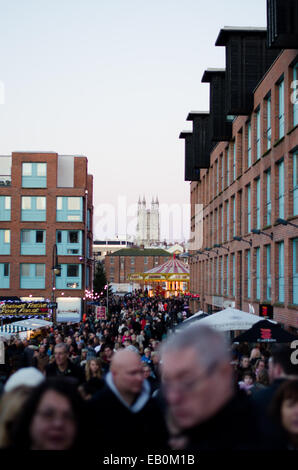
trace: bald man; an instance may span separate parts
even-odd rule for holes
[[[103,456],[113,452],[119,455],[138,455],[142,452],[165,450],[168,438],[164,419],[161,411],[154,398],[151,398],[150,387],[148,381],[144,379],[144,371],[139,354],[125,349],[115,353],[112,360],[110,370],[105,379],[106,383],[104,389],[99,392],[90,403],[90,415],[92,434],[91,443]]]

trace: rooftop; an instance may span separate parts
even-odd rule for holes
[[[171,256],[169,252],[159,248],[153,249],[129,248],[125,249],[122,249],[118,250],[112,254],[108,254],[107,256],[167,256],[167,257]]]
[[[225,46],[229,37],[233,34],[241,35],[241,34],[246,36],[249,34],[254,35],[258,35],[266,37],[267,32],[267,28],[263,27],[250,27],[230,26],[226,26],[220,30],[219,34],[215,43],[216,46]]]

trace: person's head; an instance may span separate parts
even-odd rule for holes
[[[108,345],[104,346],[103,350],[103,354],[106,360],[110,361],[112,357],[114,352],[112,347],[111,345]]]
[[[148,363],[143,363],[144,378],[147,379],[151,376],[151,369],[149,365],[146,364]]]
[[[244,385],[250,386],[248,385],[253,385],[254,379],[253,375],[250,373],[245,373],[243,376],[243,382],[246,384]]]
[[[244,369],[249,367],[250,365],[250,360],[248,356],[243,356],[241,360],[241,367]]]
[[[256,365],[255,369],[259,371],[262,370],[266,369],[265,368],[265,361],[261,359],[258,359],[256,363]]]
[[[269,378],[268,371],[266,369],[262,369],[258,371],[256,375],[256,379],[257,383],[261,384],[265,386],[268,386],[269,384]]]
[[[11,433],[14,421],[17,417],[21,411],[26,400],[29,396],[31,392],[32,388],[24,385],[21,385],[7,392],[2,395],[0,403],[0,448],[8,447],[12,445],[12,437]]]
[[[93,377],[101,378],[101,362],[99,358],[95,358],[87,361],[86,366],[86,377],[87,381],[91,379]]]
[[[39,353],[42,355],[43,355],[45,354],[47,349],[46,344],[45,345],[44,343],[40,345],[39,349]]]
[[[145,356],[148,358],[150,358],[151,354],[151,349],[149,348],[145,348],[144,351]]]
[[[60,344],[56,344],[54,351],[55,361],[57,365],[58,366],[63,367],[67,365],[69,354],[67,345],[64,343],[58,343]]]
[[[82,406],[80,398],[74,386],[67,379],[50,378],[37,387],[32,391],[23,408],[23,410],[15,424],[13,432],[14,441],[13,446],[20,449],[51,450],[68,450],[74,448],[79,440],[79,431],[81,428],[81,418]]]
[[[158,351],[153,351],[151,354],[151,358],[152,362],[154,365],[158,365],[160,361],[160,355]]]
[[[271,416],[277,420],[291,439],[292,437],[297,443],[298,437],[298,380],[288,380],[281,385],[275,395],[271,404],[270,411]]]
[[[180,428],[190,428],[208,419],[216,413],[234,394],[233,372],[230,362],[230,355],[224,336],[212,329],[204,325],[197,325],[181,329],[178,334],[173,334],[161,345],[161,370],[163,389],[172,414]]]
[[[84,348],[82,348],[81,353],[81,361],[82,361],[86,360],[88,352],[88,349]]]
[[[294,351],[289,346],[283,345],[278,345],[272,349],[272,354],[270,358],[268,363],[269,367],[269,379],[271,383],[275,380],[281,378],[289,378],[293,376],[296,377],[298,376],[298,366],[294,364],[291,360],[291,356]]]
[[[129,350],[125,349],[116,352],[113,356],[110,369],[111,371],[114,383],[121,395],[130,397],[135,398],[141,392],[143,384],[144,376],[143,368],[139,354]]]

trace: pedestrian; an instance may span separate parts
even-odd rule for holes
[[[79,384],[85,381],[84,373],[81,368],[75,365],[70,361],[69,356],[68,349],[65,343],[56,344],[54,352],[55,361],[52,363],[46,366],[45,373],[46,371],[46,377],[70,377],[75,383]]]
[[[124,452],[133,452],[137,449],[144,449],[156,452],[160,449],[166,448],[167,436],[164,418],[154,399],[150,397],[150,386],[144,378],[143,367],[139,355],[131,351],[122,350],[114,354],[110,370],[106,378],[106,387],[97,394],[90,404],[90,414],[93,418],[94,426],[94,437],[102,446],[106,453],[113,452],[119,453]],[[103,422],[105,426],[97,426],[97,422]],[[122,424],[115,427],[115,422]]]

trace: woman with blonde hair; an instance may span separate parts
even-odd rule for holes
[[[1,398],[0,407],[0,447],[1,449],[9,447],[12,445],[12,437],[11,432],[15,421],[22,409],[24,405],[32,390],[32,388],[24,385],[15,388],[10,391],[3,394]]]
[[[88,389],[88,393],[92,396],[98,391],[103,388],[104,384],[104,380],[102,378],[102,367],[101,360],[98,358],[93,358],[89,360],[88,360],[86,364],[85,370],[86,380],[84,387]]]

